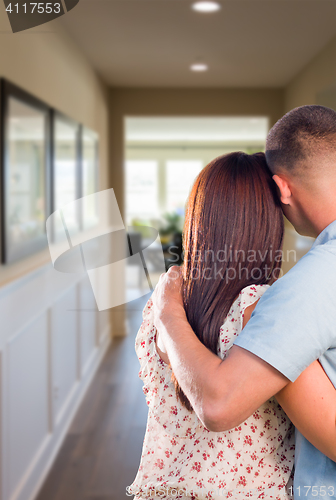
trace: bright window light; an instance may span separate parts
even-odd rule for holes
[[[202,160],[167,160],[166,165],[166,212],[173,212],[184,213],[184,208],[192,186],[197,176],[203,167],[203,163]]]
[[[208,70],[208,65],[204,63],[195,63],[190,66],[190,70],[196,72],[203,72]]]
[[[126,160],[126,201],[128,220],[128,224],[132,224],[132,219],[148,220],[152,218],[158,217],[158,162],[154,160]]]
[[[198,12],[207,13],[215,12],[220,10],[221,9],[221,5],[217,2],[212,1],[208,0],[210,1],[199,1],[192,4],[192,9]]]

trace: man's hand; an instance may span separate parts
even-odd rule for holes
[[[162,320],[169,321],[169,317],[172,311],[174,311],[174,315],[180,316],[182,320],[185,315],[182,296],[182,284],[183,282],[181,272],[181,268],[177,266],[174,266],[169,269],[167,273],[162,274],[153,294],[152,298],[153,302],[154,320],[155,325],[160,333],[160,327]]]

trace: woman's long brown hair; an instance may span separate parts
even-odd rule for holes
[[[235,299],[243,288],[252,284],[270,284],[279,277],[281,266],[281,253],[284,228],[283,215],[275,187],[263,153],[250,155],[237,151],[215,159],[202,170],[196,179],[187,202],[184,229],[183,298],[187,319],[198,338],[208,349],[217,354],[217,347],[220,329]],[[177,396],[185,407],[192,411],[190,403],[179,386],[173,374]]]

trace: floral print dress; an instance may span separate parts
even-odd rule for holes
[[[204,427],[194,412],[189,412],[176,396],[174,386],[171,380],[172,368],[161,360],[156,349],[156,329],[153,323],[153,305],[150,298],[143,312],[143,322],[137,336],[135,345],[141,368],[139,374],[144,383],[143,390],[148,404],[148,418],[140,465],[135,480],[127,490],[137,498],[146,498],[207,500],[228,498],[235,499],[251,498],[256,499],[287,499],[286,486],[290,478],[294,462],[294,436],[292,424],[274,398],[267,401],[250,417],[236,428],[223,432],[211,432]],[[267,285],[252,285],[243,289],[232,305],[224,323],[221,328],[218,344],[218,355],[224,359],[242,328],[245,308],[257,301],[268,287]]]

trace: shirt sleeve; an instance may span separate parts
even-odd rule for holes
[[[262,359],[271,365],[293,382],[304,369],[321,356],[328,349],[336,347],[336,255],[320,246],[313,249],[296,264],[289,272],[270,287],[261,298],[254,311],[249,322],[235,341],[235,345],[244,348]]]

